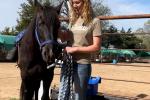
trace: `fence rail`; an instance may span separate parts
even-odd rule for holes
[[[111,20],[124,19],[137,19],[146,18],[150,18],[150,14],[140,14],[138,15],[122,15],[118,16],[120,15],[116,16],[100,16],[96,17],[99,18],[101,20]]]
[[[101,35],[107,35],[111,34],[115,35],[119,34],[117,35],[150,35],[150,33],[104,33]]]
[[[101,20],[112,20],[125,19],[137,19],[146,18],[150,18],[150,14],[137,14],[135,15],[125,15],[111,16],[97,16],[97,18],[99,18]],[[67,17],[63,17],[61,15],[59,19],[62,21],[69,21],[69,18]]]
[[[110,50],[128,50],[141,51],[150,51],[150,49],[116,49],[118,48],[111,49],[107,48]],[[104,50],[103,48],[102,50]]]

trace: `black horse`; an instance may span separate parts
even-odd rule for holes
[[[54,67],[47,69],[47,65],[49,65],[55,62],[55,57],[56,59],[58,55],[57,40],[58,30],[60,26],[59,16],[59,12],[61,7],[62,2],[59,6],[55,7],[53,7],[46,5],[43,6],[40,4],[35,0],[35,4],[36,8],[35,15],[33,19],[27,28],[26,27],[25,33],[23,37],[19,43],[18,48],[18,65],[20,69],[22,82],[21,81],[20,95],[20,99],[23,100],[32,100],[35,94],[35,100],[38,100],[38,91],[40,86],[40,82],[42,79],[43,83],[43,91],[42,100],[49,100],[49,91],[50,85],[52,81],[54,73]]]

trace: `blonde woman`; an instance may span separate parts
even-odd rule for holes
[[[65,48],[66,52],[71,54],[73,57],[73,61],[74,61],[73,65],[74,71],[74,77],[73,75],[74,80],[75,98],[75,100],[87,100],[86,97],[88,82],[89,79],[91,74],[91,69],[90,54],[99,50],[100,50],[101,42],[101,31],[100,20],[97,18],[93,18],[93,12],[91,6],[91,1],[89,0],[70,0],[69,2],[70,6],[68,7],[70,8],[69,15],[69,31],[70,31],[68,36],[72,36],[72,39],[71,37],[67,38],[65,33],[65,35],[64,35],[66,39],[63,40],[70,39],[71,46],[69,46]]]

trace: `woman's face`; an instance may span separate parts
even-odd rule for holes
[[[83,1],[81,0],[72,0],[72,4],[74,9],[77,14],[81,14],[82,9],[83,5]]]

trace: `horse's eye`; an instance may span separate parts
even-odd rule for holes
[[[40,24],[44,25],[45,23],[45,21],[41,21],[43,22]]]
[[[41,25],[43,25],[46,23],[44,21],[40,21],[39,23],[39,27]]]

